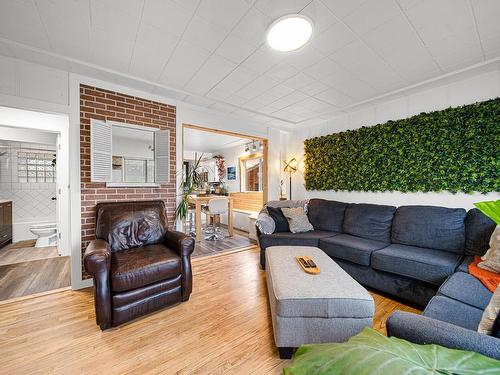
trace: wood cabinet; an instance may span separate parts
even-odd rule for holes
[[[12,242],[12,201],[0,201],[0,248],[11,242]]]

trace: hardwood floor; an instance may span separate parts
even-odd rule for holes
[[[215,263],[212,256],[193,260],[194,288],[189,301],[144,317],[115,329],[101,332],[95,323],[92,290],[68,291],[0,305],[0,372],[7,374],[49,373],[62,374],[99,374],[103,373],[122,374],[224,374],[278,374],[288,361],[280,360],[273,342],[264,272],[258,264],[258,249],[254,249],[218,256]],[[416,310],[374,293],[376,308],[374,328],[384,331],[386,318],[394,309]]]
[[[0,249],[0,266],[29,261],[57,257],[59,256],[56,246],[34,248],[34,241],[29,241],[22,241],[8,245]]]
[[[227,237],[222,240],[212,241],[202,239],[202,240],[196,242],[194,251],[192,257],[194,258],[212,255],[224,252],[231,251],[238,249],[244,248],[255,244],[255,241],[250,240],[248,237],[248,233],[235,229],[232,237]]]
[[[0,250],[0,301],[52,290],[70,286],[70,257],[60,257],[55,246],[37,248],[33,247],[35,241],[22,241],[8,245]]]

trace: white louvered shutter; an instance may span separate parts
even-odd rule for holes
[[[95,120],[91,120],[90,128],[91,148],[91,182],[112,182],[112,125],[103,121]]]
[[[163,184],[169,182],[169,144],[170,134],[169,130],[162,130],[154,132],[155,136],[155,182],[159,184]]]

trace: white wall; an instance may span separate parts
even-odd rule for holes
[[[288,148],[288,159],[295,156],[299,161],[299,172],[293,175],[293,199],[302,199],[315,197],[350,202],[362,202],[393,205],[422,204],[456,207],[472,208],[474,202],[499,199],[500,195],[498,192],[485,195],[478,193],[469,194],[461,193],[454,194],[447,192],[418,193],[380,192],[375,193],[367,192],[305,191],[303,173],[303,140],[310,138],[356,128],[363,126],[371,126],[391,120],[406,118],[419,113],[443,109],[450,107],[468,104],[493,98],[500,97],[500,72],[498,62],[475,73],[469,72],[424,85],[420,87],[398,93],[387,98],[379,100],[374,104],[354,109],[350,112],[319,125],[295,131],[289,137]]]
[[[45,144],[50,145],[55,145],[57,140],[57,134],[53,133],[38,131],[32,129],[14,128],[3,126],[0,125],[0,140],[16,141],[20,142],[31,143]]]

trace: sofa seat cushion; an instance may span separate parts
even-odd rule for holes
[[[327,254],[332,257],[350,261],[357,264],[365,266],[369,266],[372,252],[383,248],[389,245],[388,243],[367,239],[346,234],[340,234],[340,235],[333,237],[321,239],[318,246]]]
[[[485,309],[492,297],[492,293],[476,278],[468,273],[456,272],[449,277],[441,286],[438,291],[438,295],[442,295],[483,310]]]
[[[342,228],[344,233],[368,239],[389,243],[391,234],[391,226],[396,207],[383,205],[369,204],[349,204],[345,211],[343,224]]]
[[[476,331],[482,316],[483,310],[444,296],[434,296],[425,309],[422,314],[427,317],[450,323],[464,328]]]
[[[270,234],[261,234],[259,238],[260,245],[263,250],[271,246],[309,246],[318,247],[320,239],[324,238],[331,237],[338,235],[338,233],[325,231],[313,230],[313,231],[297,233],[285,232],[276,233]]]
[[[181,274],[181,260],[178,254],[163,245],[159,244],[155,245],[144,246],[120,251],[112,252],[110,277],[112,291],[117,292],[126,291],[142,287],[149,284],[175,277]]]
[[[464,253],[465,241],[465,225],[466,211],[461,208],[451,208],[432,206],[416,206],[402,206],[397,209],[392,225],[392,231],[391,242],[393,243],[447,251],[462,254]]]
[[[372,255],[371,263],[373,268],[379,270],[404,276],[437,285],[441,285],[444,280],[455,271],[461,260],[461,256],[450,252],[404,245],[393,244],[383,249],[375,251]]]

